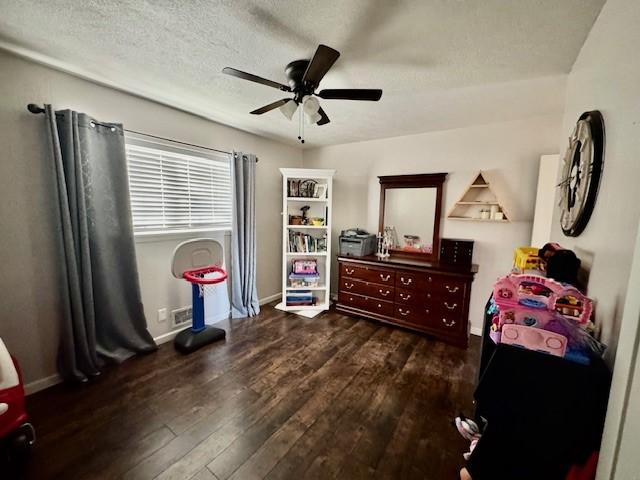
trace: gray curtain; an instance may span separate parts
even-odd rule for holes
[[[260,311],[256,285],[256,229],[255,206],[256,155],[235,152],[233,158],[234,205],[232,243],[232,272],[231,276],[232,294],[232,318],[239,318],[257,315]]]
[[[156,346],[147,329],[141,301],[130,210],[127,169],[122,125],[97,123],[86,115],[71,111],[55,112],[50,105],[45,105],[55,170],[60,256],[62,263],[60,283],[62,294],[63,317],[59,361],[59,370],[66,379],[84,381],[100,372],[101,365],[106,361],[122,361],[136,353],[155,350]]]

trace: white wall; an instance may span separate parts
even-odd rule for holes
[[[2,234],[2,247],[0,251],[0,336],[20,362],[27,382],[43,380],[55,374],[60,304],[56,287],[58,267],[54,215],[51,209],[53,194],[51,187],[53,171],[48,155],[44,118],[26,112],[27,103],[52,103],[57,109],[69,108],[87,113],[101,120],[123,122],[126,128],[222,150],[239,150],[255,153],[260,159],[257,169],[257,232],[258,292],[261,299],[280,292],[281,264],[280,260],[281,242],[280,228],[281,193],[280,167],[301,167],[302,150],[231,128],[146,100],[118,91],[0,52],[0,143],[3,153],[0,165],[0,226]],[[175,282],[168,276],[170,253],[180,238],[157,244],[137,244],[143,300],[152,332],[157,336],[168,330],[168,324],[155,324],[157,308],[185,303],[184,291],[177,297],[167,298]]]
[[[596,312],[598,321],[602,326],[602,338],[610,347],[611,353],[615,352],[636,230],[640,216],[640,160],[640,63],[637,58],[640,45],[640,3],[635,0],[610,0],[604,7],[585,43],[568,78],[566,107],[559,150],[564,153],[568,138],[580,114],[591,109],[599,109],[604,117],[606,134],[604,168],[597,200],[591,220],[582,234],[575,238],[563,236],[559,222],[560,209],[555,210],[552,234],[552,239],[569,248],[575,248],[593,255],[588,294],[597,301]]]
[[[530,245],[540,247],[549,242],[551,238],[551,233],[554,213],[556,205],[555,196],[558,182],[557,179],[560,162],[560,157],[557,153],[556,155],[545,155],[541,157],[539,164],[538,181],[534,214],[534,221],[532,227],[532,232]]]
[[[606,132],[606,147],[603,174],[597,201],[591,220],[583,233],[578,238],[567,238],[561,232],[556,209],[552,238],[567,247],[587,252],[593,257],[589,281],[589,296],[597,300],[596,312],[597,320],[602,327],[603,340],[609,344],[608,361],[615,359],[615,370],[598,478],[605,479],[612,478],[611,473],[623,409],[627,396],[627,387],[634,355],[638,319],[637,315],[627,315],[624,320],[631,325],[622,325],[623,310],[640,213],[640,110],[640,3],[636,0],[608,0],[593,27],[568,77],[566,105],[560,146],[563,153],[566,148],[568,137],[579,115],[586,110],[599,109],[604,117]],[[637,418],[640,413],[637,409],[628,413],[635,416],[634,431],[635,443],[622,461],[631,462],[636,479],[640,468],[637,439],[640,435]],[[621,475],[615,477],[626,480],[633,477]]]
[[[487,173],[487,178],[510,206],[514,223],[500,224],[444,220],[441,237],[467,238],[475,240],[473,261],[479,264],[479,271],[473,284],[470,311],[471,328],[477,332],[481,327],[484,307],[496,278],[508,272],[511,266],[513,249],[518,246],[528,245],[530,238],[539,159],[541,155],[556,152],[562,113],[496,124],[326,147],[304,151],[304,168],[335,168],[333,235],[336,241],[341,229],[358,225],[376,233],[378,226],[379,186],[377,175],[449,172],[444,188],[443,217],[480,169]],[[337,282],[334,274],[332,285],[334,289]]]

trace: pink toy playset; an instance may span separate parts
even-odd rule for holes
[[[535,275],[510,274],[498,280],[494,287],[494,300],[500,311],[500,326],[507,324],[518,324],[528,326],[542,327],[555,317],[556,313],[584,328],[589,321],[592,311],[592,301],[573,286],[565,285],[551,279]]]
[[[494,286],[493,299],[497,309],[493,317],[490,335],[494,342],[510,344],[563,357],[570,357],[577,361],[586,361],[585,351],[603,352],[603,347],[585,331],[593,309],[591,300],[574,287],[538,275],[520,274],[513,273],[498,280]]]
[[[565,355],[568,341],[566,337],[557,333],[552,332],[533,327],[520,325],[510,324],[502,326],[501,339],[501,343],[521,346],[531,350],[539,351],[562,357]]]

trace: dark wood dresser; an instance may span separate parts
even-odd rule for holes
[[[472,281],[477,270],[477,265],[459,266],[395,256],[382,261],[373,255],[364,257],[353,257],[339,256],[339,281],[337,310],[341,312],[373,319],[430,334],[444,341],[463,347],[467,347],[469,334],[468,319],[470,294]]]

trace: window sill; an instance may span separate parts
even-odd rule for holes
[[[158,231],[136,232],[134,234],[134,239],[135,243],[139,243],[154,242],[195,238],[202,236],[202,234],[211,233],[223,233],[224,236],[231,235],[231,228],[227,227],[211,227],[204,229],[174,230],[170,231]]]

